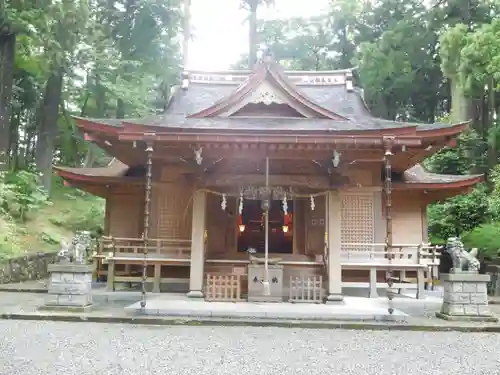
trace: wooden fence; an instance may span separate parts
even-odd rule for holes
[[[323,276],[308,276],[306,277],[290,276],[289,297],[289,302],[296,303],[323,303],[324,296],[323,283]]]
[[[235,302],[242,301],[241,282],[241,275],[235,274],[218,275],[212,274],[207,274],[205,290],[205,298],[207,301],[218,302]]]

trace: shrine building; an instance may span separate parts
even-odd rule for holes
[[[268,55],[252,71],[186,72],[170,97],[164,113],[139,119],[106,119],[76,118],[77,125],[87,140],[97,145],[114,158],[106,168],[54,168],[67,184],[106,199],[105,235],[101,252],[95,256],[107,265],[107,281],[110,290],[118,283],[144,283],[155,293],[172,289],[212,301],[342,301],[345,288],[368,288],[368,296],[376,296],[387,270],[417,277],[412,285],[421,294],[427,265],[422,252],[428,242],[426,209],[429,204],[466,192],[483,178],[478,175],[443,175],[426,172],[421,163],[444,147],[453,146],[456,138],[469,124],[425,124],[391,121],[372,116],[363,99],[362,91],[353,85],[352,70],[322,71],[286,71]]]

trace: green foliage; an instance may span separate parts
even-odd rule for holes
[[[500,222],[490,223],[484,224],[463,235],[462,238],[465,246],[469,248],[478,248],[482,250],[485,255],[492,257],[498,257],[500,248]]]
[[[424,165],[430,171],[436,173],[458,175],[484,170],[486,160],[487,142],[480,137],[474,129],[469,129],[458,137],[456,147],[450,148],[446,148],[425,160]]]
[[[64,228],[73,232],[80,231],[90,231],[94,233],[98,233],[103,231],[104,217],[104,206],[101,199],[86,195],[78,197],[72,194],[65,194],[65,199],[73,203],[60,211],[58,216],[51,217],[49,220],[53,225]]]
[[[451,198],[443,203],[433,205],[428,208],[428,227],[430,236],[434,238],[443,240],[455,236],[460,236],[462,233],[470,231],[480,225],[488,222],[497,215],[491,209],[486,190],[484,186],[480,186],[467,195],[463,195]]]
[[[0,212],[21,221],[26,221],[29,213],[43,205],[48,203],[48,199],[47,195],[39,185],[35,174],[27,171],[21,171],[18,173],[10,173],[5,175],[3,181],[0,181]]]

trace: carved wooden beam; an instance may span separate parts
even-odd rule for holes
[[[324,190],[332,188],[329,177],[325,176],[293,175],[269,175],[269,182],[270,186],[284,186],[299,187],[313,189],[320,189]],[[236,187],[243,186],[258,185],[263,186],[265,183],[265,175],[251,174],[240,175],[234,174],[232,175],[228,174],[226,175],[208,176],[204,181],[205,186],[219,186],[217,187],[232,186]]]

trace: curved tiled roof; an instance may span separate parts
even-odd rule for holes
[[[62,167],[54,166],[55,172],[60,172],[72,175],[84,176],[89,177],[120,177],[125,176],[130,167],[114,157],[107,166],[103,167],[76,168],[66,167]]]
[[[278,83],[300,100],[314,112],[320,112],[331,118],[309,118],[275,117],[261,118],[212,116],[204,117],[199,114],[219,106],[230,105],[231,101],[241,100],[241,90],[248,92],[266,76],[261,69],[254,72],[245,71],[243,72],[191,73],[187,87],[183,88],[176,87],[169,101],[165,113],[161,115],[153,115],[137,119],[126,119],[127,123],[139,125],[163,127],[167,129],[198,130],[248,130],[263,131],[270,130],[351,132],[370,131],[412,128],[418,132],[452,128],[456,125],[438,123],[425,124],[386,120],[373,116],[367,108],[360,90],[354,87],[348,87],[346,77],[351,70],[320,72],[285,72],[276,64],[271,64],[268,70]],[[119,128],[123,127],[122,120],[81,118],[78,120]]]
[[[404,172],[404,179],[405,183],[410,184],[451,184],[459,182],[463,182],[477,180],[478,183],[483,177],[483,176],[479,174],[475,175],[458,175],[440,174],[428,172],[421,164],[417,164]]]
[[[426,171],[422,165],[418,164],[403,172],[403,184],[426,184],[430,186],[435,185],[443,185],[461,183],[468,183],[474,185],[482,180],[483,175],[450,175],[433,173]],[[77,176],[87,177],[91,180],[98,180],[101,178],[111,178],[122,177],[126,175],[130,167],[117,159],[113,159],[108,166],[104,167],[90,168],[78,168],[54,167],[57,172],[64,178],[70,179]]]

